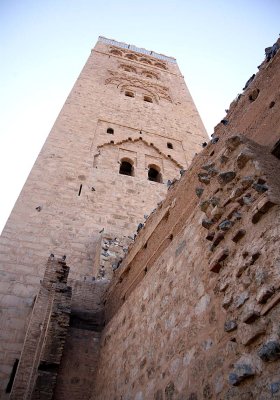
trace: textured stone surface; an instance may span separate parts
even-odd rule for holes
[[[119,54],[111,53],[113,45],[98,41],[62,109],[17,201],[0,239],[0,269],[3,284],[0,288],[2,344],[3,348],[0,375],[1,391],[7,383],[14,360],[19,357],[31,309],[30,304],[37,293],[44,271],[45,261],[50,253],[67,255],[67,263],[71,265],[70,278],[83,280],[93,276],[105,279],[109,269],[102,264],[111,257],[100,255],[100,240],[104,237],[134,236],[139,223],[144,221],[144,214],[149,214],[166,195],[167,187],[164,183],[180,175],[180,170],[188,167],[193,157],[201,148],[200,144],[208,138],[192,99],[176,63],[162,62],[147,55],[153,62],[147,64],[143,55],[129,50],[138,60],[128,59],[121,48]],[[120,161],[128,158],[133,164],[133,176],[119,175]],[[163,183],[148,180],[148,169],[151,164],[159,169]],[[152,97],[154,103],[144,102],[144,96]],[[126,90],[134,92],[134,99],[125,95]]]
[[[231,106],[228,115],[215,130],[220,134],[207,144],[190,165],[190,159],[204,139],[195,109],[175,63],[170,66],[137,56],[129,50],[137,59],[127,58],[126,49],[110,49],[99,42],[74,88],[31,174],[1,239],[3,269],[0,295],[5,312],[1,317],[3,329],[0,375],[6,383],[14,358],[19,357],[25,327],[44,267],[41,260],[54,249],[68,256],[73,269],[72,275],[73,299],[67,348],[63,355],[59,370],[56,399],[172,399],[267,399],[277,392],[279,361],[279,304],[276,291],[265,303],[257,303],[256,295],[265,284],[279,290],[279,173],[279,160],[270,154],[270,148],[260,146],[240,135],[228,138],[231,132],[243,132],[268,145],[278,133],[278,102],[270,109],[272,92],[279,84],[279,54],[262,67],[247,91]],[[233,242],[233,229],[223,231],[223,240],[212,247],[220,232],[219,225],[224,219],[234,223],[234,232],[246,228],[246,235],[239,241]],[[201,223],[218,205],[224,213],[210,225],[213,242],[206,241],[206,232]],[[159,166],[165,185],[147,180],[147,167],[151,164]],[[133,161],[133,176],[119,175],[119,162],[126,157]],[[243,322],[242,318],[248,306],[262,309],[260,318]],[[56,372],[41,381],[44,391],[52,388],[56,378]],[[237,329],[226,333],[224,323],[236,320]],[[222,267],[216,275],[208,267],[215,259]],[[199,206],[200,201],[210,201],[205,216]],[[250,161],[239,158],[240,168],[236,165],[239,154],[250,154]],[[148,90],[153,99],[153,104],[142,101]],[[254,183],[267,186],[265,193],[252,187]],[[253,103],[250,97],[254,89],[261,90]],[[199,183],[198,175],[203,172],[208,184]],[[57,372],[56,352],[49,351],[56,363],[52,367]],[[125,95],[126,89],[135,93],[134,98]],[[46,349],[51,350],[52,338],[48,338]],[[217,255],[228,248],[227,258]],[[195,189],[203,187],[199,200]],[[41,364],[43,372],[50,365]],[[165,145],[172,142],[173,150]],[[106,132],[109,126],[115,133]],[[182,167],[187,171],[180,175]]]
[[[274,341],[268,341],[259,349],[258,354],[262,360],[266,362],[273,361],[280,359],[280,342]]]

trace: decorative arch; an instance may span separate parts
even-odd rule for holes
[[[109,146],[119,146],[125,143],[129,142],[134,143],[140,141],[146,145],[150,147],[150,146],[154,147],[152,148],[157,151],[159,155],[160,155],[166,159],[172,161],[179,169],[183,169],[184,167],[170,155],[168,155],[160,150],[160,149],[153,144],[148,142],[144,139],[142,137],[140,138],[134,138],[136,139],[127,138],[116,143],[112,144],[109,142],[102,144],[97,147],[99,153],[104,147]]]
[[[109,53],[117,56],[122,56],[123,55],[121,50],[116,49],[112,48],[114,49],[110,49]]]
[[[130,59],[130,60],[134,60],[137,61],[138,59],[138,58],[135,54],[131,53],[126,53],[124,57]]]
[[[121,82],[121,84],[117,86],[120,88],[121,93],[126,92],[130,92],[140,94],[144,99],[144,97],[149,98],[153,101],[149,101],[158,104],[159,100],[159,98],[157,94],[151,90],[146,88],[139,84],[140,85],[134,84],[136,85],[122,84]]]
[[[126,72],[133,73],[137,74],[137,72],[136,68],[133,67],[129,65],[125,64],[121,64],[120,67],[120,68]]]
[[[144,57],[142,57],[142,59],[141,57],[139,61],[147,64],[152,65],[152,62],[148,59]]]
[[[142,71],[141,75],[145,77],[150,79],[154,79],[158,80],[159,79],[158,75],[153,72],[154,71],[146,70],[142,70]]]
[[[164,63],[160,62],[155,62],[154,65],[155,66],[162,69],[167,70],[167,67]]]

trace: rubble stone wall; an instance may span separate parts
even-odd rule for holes
[[[106,325],[102,334],[99,366],[94,383],[92,399],[214,399],[271,399],[280,397],[279,369],[280,365],[280,334],[279,330],[280,302],[280,269],[279,248],[280,186],[279,175],[274,172],[279,169],[279,160],[273,156],[263,147],[240,136],[235,136],[207,146],[180,180],[170,187],[167,198],[148,220],[116,274],[111,287],[104,297]]]

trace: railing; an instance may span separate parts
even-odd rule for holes
[[[143,48],[140,48],[133,45],[129,45],[123,42],[119,42],[112,39],[104,38],[106,37],[99,36],[98,41],[99,41],[116,46],[122,48],[131,50],[139,53],[148,55],[158,59],[166,61],[172,63],[177,63],[176,59],[172,57],[164,56],[166,55],[159,54],[153,51],[149,51]]]

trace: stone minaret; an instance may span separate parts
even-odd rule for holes
[[[207,135],[175,59],[140,48],[100,37],[62,109],[34,165],[3,231],[1,239],[0,271],[1,275],[0,293],[1,305],[1,364],[0,375],[2,396],[10,378],[13,365],[19,357],[34,299],[44,272],[46,261],[51,253],[60,256],[66,255],[72,280],[83,280],[93,276],[103,279],[110,278],[112,272],[107,268],[106,259],[99,255],[103,240],[112,238],[119,243],[123,241],[124,253],[139,224],[145,221],[144,214],[149,215],[166,194],[168,181],[180,177],[180,170],[187,168],[195,153],[199,151],[201,143],[207,140]]]

